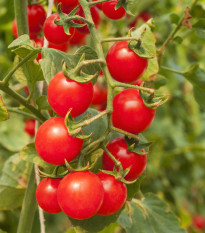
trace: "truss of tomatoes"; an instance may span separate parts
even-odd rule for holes
[[[102,166],[105,172],[100,172],[96,174],[89,171],[81,171],[71,172],[63,178],[57,178],[53,179],[49,178],[42,179],[36,190],[36,198],[39,205],[43,210],[52,213],[58,213],[62,211],[71,218],[80,220],[89,218],[97,214],[103,216],[112,215],[121,209],[125,204],[127,197],[127,189],[125,184],[105,171],[113,171],[115,164],[105,151],[102,160]],[[91,104],[96,105],[105,104],[107,100],[107,93],[106,88],[97,83],[93,88],[92,82],[82,84],[65,77],[62,72],[58,72],[52,79],[49,84],[47,92],[48,101],[53,111],[60,116],[49,119],[40,126],[35,137],[35,147],[37,152],[42,159],[47,162],[54,165],[64,165],[65,161],[70,162],[74,160],[79,154],[83,146],[84,140],[77,136],[75,137],[70,135],[65,120],[66,116],[69,110],[71,117],[77,117],[86,111]],[[68,49],[68,43],[74,44],[82,42],[83,35],[89,34],[89,30],[87,26],[69,29],[70,35],[66,34],[62,26],[55,23],[59,18],[58,14],[54,13],[46,19],[46,14],[44,9],[40,4],[28,6],[29,32],[31,38],[35,40],[36,46],[43,47],[43,39],[38,36],[42,30],[49,43],[49,47],[65,51]],[[142,132],[150,126],[154,119],[156,110],[147,107],[142,99],[138,90],[130,88],[122,91],[115,96],[113,100],[113,106],[112,121],[114,126],[130,133],[137,134]],[[135,52],[129,49],[128,42],[122,41],[114,44],[109,50],[106,59],[108,68],[111,75],[116,81],[127,83],[136,82],[143,74],[147,68],[148,63],[147,59],[139,57]],[[107,149],[115,158],[121,162],[123,170],[129,169],[125,177],[126,181],[134,181],[143,173],[146,168],[147,160],[147,154],[140,154],[130,151],[124,137],[120,137],[108,142]],[[100,25],[100,19],[99,8],[109,18],[115,20],[122,18],[125,14],[125,10],[121,7],[116,10],[117,0],[113,0],[91,7],[91,14],[96,27]],[[61,8],[64,13],[69,13],[79,4],[78,0],[56,0],[55,3],[61,3]],[[25,131],[32,136],[34,135],[35,122],[28,119],[25,123]],[[17,37],[16,21],[14,20],[12,28],[13,34]],[[76,14],[85,17],[83,10],[80,6]],[[79,19],[76,23],[83,24]]]

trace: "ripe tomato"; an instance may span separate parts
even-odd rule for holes
[[[145,22],[149,20],[151,18],[152,18],[151,14],[147,12],[143,12],[135,18],[134,21],[129,24],[129,25],[131,28],[136,26],[140,20],[144,21]]]
[[[103,201],[104,193],[103,185],[98,176],[93,173],[89,171],[82,172],[74,172],[70,173],[64,177],[59,186],[57,193],[59,205],[61,206],[61,208],[69,217],[80,220],[89,218],[96,214],[100,207]]]
[[[45,211],[49,213],[57,213],[61,212],[61,209],[58,203],[57,198],[57,190],[60,183],[61,179],[54,179],[46,178],[42,180],[37,187],[36,192],[36,199],[40,207]]]
[[[102,3],[102,10],[105,15],[109,18],[113,20],[117,20],[123,18],[126,13],[126,12],[122,6],[116,10],[115,9],[116,3],[117,5],[118,0],[110,0],[110,1]]]
[[[70,42],[71,45],[81,45],[85,44],[85,42],[87,35],[79,32],[78,30],[75,30],[73,37],[71,38],[69,42]]]
[[[193,224],[197,229],[201,230],[205,229],[205,217],[201,216],[195,216],[193,219]]]
[[[48,48],[51,48],[59,50],[65,52],[67,52],[69,48],[69,42],[66,43],[57,45],[55,44],[50,43],[48,44]]]
[[[78,6],[79,4],[78,0],[56,0],[57,3],[61,3],[62,4],[61,7],[62,11],[67,14],[71,12],[74,8]]]
[[[131,133],[136,134],[137,134],[144,131],[145,130],[150,126],[153,121],[155,116],[156,111],[157,110],[146,107],[140,95],[138,90],[134,89],[128,89],[121,92],[114,97],[113,104],[113,112],[112,117],[113,125],[116,127]]]
[[[137,80],[133,82],[133,85],[141,86],[144,82],[143,80],[139,79],[137,79]]]
[[[92,105],[104,105],[106,103],[107,99],[107,88],[105,87],[101,87],[97,82],[93,87],[93,94]]]
[[[44,8],[39,4],[35,4],[27,7],[28,15],[29,33],[32,34],[37,34],[41,32],[42,30],[43,25],[46,19],[46,12]]]
[[[125,184],[121,182],[116,180],[114,176],[101,172],[100,172],[96,174],[100,179],[103,185],[104,191],[104,195],[103,202],[98,212],[96,213],[99,215],[105,216],[114,214],[122,208],[126,200],[127,196],[127,189]]]
[[[102,10],[102,3],[100,3],[94,6],[98,7],[98,9]],[[92,0],[95,1],[99,1],[97,0]]]
[[[46,38],[50,43],[60,45],[58,44],[63,44],[67,42],[71,38],[73,34],[75,29],[71,27],[69,30],[71,35],[67,35],[64,31],[64,30],[63,26],[55,24],[55,19],[59,19],[59,17],[57,13],[53,13],[55,14],[50,15],[46,20],[43,28],[44,34]]]
[[[55,118],[51,118],[42,124],[38,130],[35,139],[35,145],[37,152],[42,159],[49,163],[57,165],[61,165],[65,163],[65,159],[69,162],[73,160],[79,153],[81,149],[83,144],[83,140],[78,138],[74,138],[69,135],[68,131],[64,122],[64,118],[60,117],[53,117]]]
[[[17,27],[17,23],[15,18],[12,23],[12,32],[14,37],[17,38],[18,36]]]
[[[93,87],[92,82],[91,82],[84,84],[79,83],[75,81],[70,80],[64,76],[62,72],[58,72],[52,79],[48,86],[48,90],[47,92],[48,98],[48,102],[55,112],[64,117],[67,113],[70,108],[72,108],[71,115],[73,117],[75,117],[85,112],[91,103],[93,96]]]
[[[112,154],[116,159],[120,161],[124,170],[130,167],[131,167],[130,172],[126,175],[125,179],[129,181],[132,181],[137,179],[144,171],[146,167],[147,161],[147,156],[145,155],[141,155],[134,152],[130,152],[129,153],[127,144],[124,138],[120,137],[113,140],[107,145],[107,148]],[[115,164],[111,158],[104,152],[103,157],[103,169],[113,171],[114,166]]]
[[[29,134],[30,136],[34,136],[35,134],[35,120],[33,119],[28,119],[30,120],[26,120],[25,123],[25,129],[24,127],[25,132]]]
[[[148,65],[148,60],[144,58],[139,57],[136,53],[128,48],[128,42],[126,41],[122,41],[114,44],[109,50],[106,59],[108,67],[110,73],[114,79],[120,82],[129,83],[134,81],[139,78],[140,78],[145,71]]]
[[[90,9],[92,18],[94,22],[96,28],[98,28],[99,25],[101,20],[100,17],[99,11],[96,6],[92,6]],[[90,32],[87,25],[84,26],[79,28],[75,28],[80,32],[85,34],[89,34]],[[78,15],[82,17],[85,17],[84,11],[83,11],[82,7],[79,7],[78,11],[77,11],[76,15]],[[79,20],[75,20],[76,23],[81,24],[85,24],[85,23]]]

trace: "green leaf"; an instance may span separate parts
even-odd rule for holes
[[[199,105],[201,108],[205,110],[205,100],[204,102],[205,98],[205,93],[204,89],[199,88],[196,86],[195,85],[193,89],[194,97],[196,101]]]
[[[22,45],[27,45],[32,47],[32,43],[29,37],[29,35],[25,35],[27,34],[23,35],[14,40],[8,47],[10,49],[14,49]]]
[[[35,146],[35,145],[36,144],[33,143],[29,144],[25,147],[19,152],[19,155],[21,159],[30,163],[32,163],[36,164],[41,167],[44,168],[50,168],[52,165],[49,164],[43,160],[41,158],[36,151]]]
[[[118,212],[112,215],[108,216],[100,216],[96,215],[86,220],[80,220],[70,219],[71,222],[74,227],[78,227],[85,233],[98,233],[106,227],[110,225],[111,223],[116,222],[118,218],[121,211],[118,211]]]
[[[0,186],[0,201],[1,199],[0,206],[0,210],[12,210],[17,208],[21,206],[23,201],[25,190],[26,189],[20,189],[10,188],[2,186]]]
[[[22,116],[17,114],[11,113],[10,115],[10,119],[6,121],[2,124],[0,124],[0,139],[1,137],[0,143],[2,146],[11,151],[18,151],[24,147],[28,143],[30,139],[27,133],[24,132],[24,125],[23,118]]]
[[[135,53],[141,57],[148,58],[152,58],[156,57],[156,44],[155,46],[156,41],[155,37],[152,31],[151,30],[151,26],[153,26],[153,21],[151,18],[149,21],[141,26],[131,33],[132,37],[140,38],[141,42],[140,46],[138,45],[135,46],[136,42],[133,41],[129,46],[129,48],[133,50]]]
[[[43,74],[48,85],[49,83],[55,74],[62,70],[62,61],[64,60],[67,66],[69,66],[73,65],[73,63],[71,59],[71,56],[65,53],[58,50],[47,48],[42,48],[42,58],[43,58],[40,64],[43,72]]]
[[[9,114],[7,109],[6,108],[2,98],[0,94],[0,122],[3,121],[10,119],[9,118]]]
[[[128,184],[126,185],[127,187],[127,200],[132,200],[132,199],[140,190],[140,186],[142,182],[145,177],[145,173],[143,173],[137,180],[136,182],[132,184]]]
[[[145,72],[140,79],[148,81],[155,76],[156,76],[159,71],[159,66],[158,61],[156,56],[155,58],[151,59],[148,60],[148,66]]]
[[[204,30],[205,26],[205,19],[199,19],[199,20],[191,26],[194,28],[199,28]]]
[[[177,218],[169,209],[165,202],[161,200],[156,196],[152,194],[147,194],[143,200],[138,200],[134,199],[130,202],[128,202],[127,208],[123,211],[118,220],[118,223],[125,229],[127,233],[143,233],[141,232],[148,233],[186,233],[186,231],[180,227],[179,222]]]
[[[1,176],[2,170],[4,166],[5,161],[9,159],[8,158],[13,154],[13,152],[9,152],[11,151],[5,149],[5,148],[0,145],[0,174]]]
[[[107,123],[106,116],[104,116],[100,118],[93,122],[89,125],[82,128],[83,132],[83,134],[88,135],[92,133],[90,140],[93,141],[98,139],[103,136],[105,132],[107,127]],[[100,113],[100,112],[94,109],[90,108],[88,110],[79,116],[75,118],[78,122],[79,121],[84,117],[87,115],[90,115],[90,118],[94,116],[95,116]]]
[[[29,164],[21,159],[18,154],[16,154],[12,156],[5,162],[2,172],[2,175],[0,179],[0,186],[5,186],[7,187],[19,189],[26,188],[27,182],[27,178],[29,166]]]
[[[23,45],[13,50],[14,53],[19,56],[19,57],[24,58],[29,55],[29,54],[35,50],[33,47],[25,45]],[[31,58],[30,57],[29,61],[32,61],[37,58],[37,54],[35,55]]]
[[[49,104],[48,101],[47,96],[43,95],[41,96],[36,99],[36,103],[38,107],[39,110],[52,110],[52,109]]]
[[[154,81],[150,81],[150,86],[152,86],[155,90],[158,89],[163,86],[167,84],[168,81],[167,78],[166,78],[163,76],[158,74],[156,79]]]
[[[170,16],[171,23],[175,24],[179,24],[178,23],[180,19],[179,15],[175,14],[176,13],[171,13]]]
[[[8,233],[4,231],[0,229],[0,233]]]

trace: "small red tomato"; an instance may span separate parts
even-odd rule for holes
[[[135,18],[134,21],[129,24],[129,25],[131,28],[136,26],[141,19],[143,21],[146,22],[151,18],[152,18],[151,14],[147,12],[143,12]]]
[[[74,8],[78,6],[79,4],[78,0],[56,0],[57,3],[61,3],[62,4],[61,7],[62,11],[67,14],[71,12]]]
[[[63,52],[67,52],[69,48],[69,42],[66,43],[57,45],[55,44],[50,43],[48,44],[48,48],[51,48],[56,49]]]
[[[143,80],[137,79],[137,80],[133,82],[133,85],[141,86],[144,82]]]
[[[102,3],[100,3],[95,6],[99,8],[98,9],[102,10]],[[97,0],[92,0],[95,1],[99,1]]]
[[[93,87],[92,82],[91,82],[84,84],[79,83],[75,81],[70,80],[64,76],[62,72],[59,72],[53,77],[48,86],[47,94],[48,98],[48,101],[50,105],[55,112],[61,116],[65,117],[67,113],[70,108],[72,108],[71,112],[71,116],[74,117],[80,115],[87,110],[92,101],[93,95]]]
[[[144,131],[145,130],[150,126],[154,119],[157,110],[146,107],[140,95],[138,90],[134,89],[128,89],[121,92],[114,97],[113,104],[113,112],[112,117],[113,125],[116,127],[131,133],[136,134],[137,134]]]
[[[64,118],[60,117],[53,117],[55,118],[51,118],[43,123],[38,130],[35,139],[35,144],[36,150],[40,157],[45,161],[51,164],[60,165],[64,164],[65,163],[65,159],[69,162],[73,160],[79,153],[81,149],[83,144],[83,140],[78,138],[73,138],[73,137],[69,135],[68,131],[64,122]]]
[[[27,7],[28,15],[29,33],[32,34],[37,34],[41,32],[43,27],[43,25],[46,19],[46,12],[44,8],[39,4],[35,4]]]
[[[143,58],[139,57],[136,53],[128,48],[128,42],[126,41],[122,41],[114,44],[109,50],[106,59],[109,71],[112,77],[116,80],[120,82],[129,83],[134,81],[141,77],[145,71],[148,65],[148,59]]]
[[[98,212],[96,213],[99,215],[105,216],[114,214],[115,213],[121,209],[125,203],[127,196],[127,189],[125,184],[121,182],[116,180],[114,176],[101,172],[100,172],[96,174],[100,179],[103,185],[104,191],[104,195],[103,202]]]
[[[85,42],[87,35],[79,32],[78,30],[75,30],[73,37],[69,40],[71,41],[69,41],[71,45],[84,45],[85,43]]]
[[[61,181],[61,179],[54,179],[46,178],[42,180],[37,187],[36,192],[36,199],[38,203],[39,206],[45,211],[49,213],[57,213],[61,212],[61,209],[58,203],[57,198],[57,190],[59,185]]]
[[[205,217],[203,216],[195,216],[193,219],[193,224],[197,229],[201,230],[205,229]]]
[[[74,172],[70,173],[64,177],[59,186],[57,191],[58,201],[61,208],[69,217],[80,220],[89,218],[96,214],[100,207],[103,201],[104,193],[103,185],[98,176],[93,173],[89,171],[85,171],[83,172]]]
[[[15,18],[12,23],[12,32],[14,37],[17,38],[18,36],[17,27],[17,23]]]
[[[107,99],[107,88],[105,87],[101,87],[97,82],[93,87],[93,94],[92,105],[104,105],[106,103]]]
[[[59,19],[59,17],[57,13],[53,13],[55,14],[50,15],[46,20],[43,28],[44,34],[46,38],[50,43],[60,45],[58,44],[63,44],[67,42],[68,42],[69,38],[70,40],[73,34],[75,29],[71,27],[69,30],[69,31],[71,35],[67,35],[64,31],[64,30],[63,26],[55,24],[55,19]]]
[[[35,134],[35,120],[33,119],[28,119],[30,120],[26,120],[25,123],[25,129],[24,127],[25,132],[29,134],[30,136],[34,136]]]
[[[141,155],[134,152],[130,152],[129,153],[127,144],[124,138],[120,137],[113,140],[107,145],[107,148],[116,159],[120,161],[124,170],[130,167],[130,172],[126,175],[125,179],[129,181],[132,181],[137,179],[144,171],[146,167],[147,161],[147,156],[145,155]],[[111,158],[104,152],[103,157],[103,169],[106,170],[113,171],[113,169],[115,164]]]
[[[92,6],[90,9],[92,18],[94,22],[96,28],[98,28],[99,25],[101,20],[99,12],[100,11],[96,8],[98,7]],[[80,32],[85,34],[89,34],[90,32],[87,25],[85,25],[85,26],[77,28],[75,29],[78,30]],[[82,7],[79,7],[78,11],[77,11],[76,15],[78,15],[82,17],[85,17],[84,11],[83,11]],[[85,24],[85,23],[79,20],[75,20],[76,23],[81,24]]]
[[[118,0],[112,0],[102,3],[102,10],[105,15],[109,18],[113,20],[117,20],[120,19],[125,16],[126,12],[122,6],[116,10],[115,11],[115,7],[118,2]]]

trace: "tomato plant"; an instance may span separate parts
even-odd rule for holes
[[[35,120],[33,119],[29,119],[25,121],[25,129],[24,127],[25,132],[27,132],[30,136],[34,136],[35,134]]]
[[[109,18],[113,20],[117,20],[120,19],[125,16],[125,12],[126,13],[123,7],[119,7],[117,10],[115,9],[117,2],[117,0],[113,0],[103,3],[102,4],[102,10],[105,15]]]

